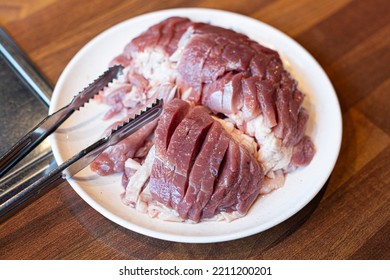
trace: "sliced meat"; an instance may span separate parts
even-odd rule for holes
[[[189,26],[193,24],[189,19],[180,17],[171,17],[157,24],[152,26],[147,30],[137,37],[132,40],[125,48],[124,52],[125,56],[130,57],[140,52],[143,52],[147,48],[154,48],[158,46],[161,47],[170,55],[176,50],[179,39]]]
[[[166,160],[163,160],[156,154],[153,164],[150,176],[150,181],[149,185],[152,198],[157,201],[168,207],[172,208],[172,184],[174,173],[174,168],[167,164]]]
[[[252,41],[246,36],[242,34],[235,32],[231,30],[207,24],[197,24],[195,28],[195,34],[200,34],[205,37],[209,37],[213,39],[218,46],[220,46],[216,49],[222,51],[216,54],[219,58],[219,65],[225,65],[226,71],[237,71],[239,72],[246,71],[249,65],[251,60],[254,53],[250,46]]]
[[[250,172],[250,161],[248,161],[249,158],[240,145],[239,147],[239,170],[237,180],[233,186],[220,203],[217,208],[218,212],[232,212],[236,210],[236,206],[238,202],[238,198],[237,196],[240,191],[242,185],[243,186],[248,187],[249,185],[251,175]]]
[[[174,171],[173,166],[168,165],[168,146],[172,136],[178,126],[189,112],[190,107],[188,103],[179,99],[175,99],[165,105],[164,109],[155,132],[155,144],[156,154],[155,159],[151,173],[150,184],[150,190],[156,200],[170,207],[171,205],[171,184],[173,179]]]
[[[182,93],[188,90],[192,90],[187,99],[193,102],[196,104],[200,103],[202,92],[202,88],[203,82],[200,75],[194,75],[195,72],[200,74],[204,63],[210,51],[213,46],[213,38],[206,36],[194,36],[191,40],[187,45],[182,54],[182,59],[179,60],[177,67],[178,74],[176,82],[180,86]]]
[[[257,83],[260,79],[256,76],[253,76],[248,78],[242,79],[242,84],[243,102],[243,106],[242,110],[244,118],[248,121],[252,120],[253,119],[261,113],[261,110],[259,101],[257,97]]]
[[[139,72],[146,71],[150,79],[168,79],[176,84],[184,99],[206,106],[216,114],[221,113],[229,117],[234,114],[235,121],[245,133],[245,123],[255,118],[261,113],[264,117],[264,124],[269,128],[273,128],[276,137],[283,140],[283,146],[295,146],[300,140],[297,130],[303,95],[297,88],[297,83],[284,68],[281,58],[276,51],[261,45],[242,34],[223,28],[203,23],[195,23],[186,18],[172,17],[153,26],[130,42],[122,54],[118,57],[118,61],[129,59],[131,67],[139,68]],[[115,101],[110,105],[113,107],[110,116],[128,107],[125,103],[120,105]],[[141,65],[133,65],[132,61],[142,61]],[[175,55],[175,60],[169,57]],[[117,96],[123,99],[123,94]],[[143,87],[134,86],[138,89]],[[134,83],[129,79],[130,84]],[[159,55],[150,55],[155,53]]]
[[[239,146],[234,140],[230,139],[228,148],[225,155],[224,159],[221,165],[220,171],[214,187],[214,191],[210,199],[202,211],[202,218],[211,218],[221,211],[221,207],[222,202],[226,196],[230,193],[233,188],[237,185],[240,167],[240,153]]]
[[[261,110],[263,114],[264,120],[264,124],[269,128],[270,128],[274,127],[277,123],[275,108],[275,92],[274,85],[271,81],[267,80],[261,80],[263,81],[258,81],[256,84],[257,93],[257,97],[260,104]]]
[[[188,22],[188,20],[178,17],[174,17],[169,20],[168,20],[164,23],[159,24],[160,28],[161,27],[160,31],[161,35],[159,38],[157,45],[162,47],[165,51],[166,50],[168,54],[171,52],[175,51],[168,47],[176,33],[178,33],[178,31],[176,28],[176,26],[181,24],[182,23]]]
[[[226,38],[220,37],[215,40],[215,43],[211,49],[207,57],[202,69],[201,73],[200,73],[202,81],[206,84],[212,83],[219,78],[223,76],[226,71],[226,65],[222,61],[221,55],[226,45]]]
[[[225,47],[223,51],[222,56],[225,61],[226,71],[236,71],[240,72],[247,71],[254,52],[248,45],[249,40],[242,37],[242,42],[238,42],[240,43],[230,41],[230,43]],[[236,39],[233,35],[232,41]]]
[[[219,79],[212,83],[205,85],[203,91],[202,104],[215,113],[233,114],[237,113],[242,106],[243,102],[243,97],[242,90],[241,81],[245,74],[241,73],[233,74],[232,72],[228,72],[228,73]]]
[[[197,107],[192,110],[180,124],[175,131],[172,137],[169,145],[167,154],[170,162],[172,162],[175,168],[175,172],[172,183],[172,199],[171,204],[174,209],[177,209],[177,206],[184,196],[188,185],[188,179],[192,166],[199,151],[206,135],[213,122],[212,118],[205,111],[203,107]]]
[[[174,23],[173,21],[170,26],[168,25],[163,29],[166,29],[170,31],[166,31],[171,33],[169,42],[168,43],[166,39],[167,44],[164,44],[164,49],[168,55],[169,56],[170,56],[177,50],[180,41],[185,32],[187,32],[188,28],[192,26],[193,24],[189,19],[185,18],[175,17]],[[167,22],[169,23],[171,20],[168,19]]]
[[[298,119],[296,123],[295,122],[296,129],[294,130],[295,134],[291,135],[291,146],[295,147],[301,141],[304,136],[306,129],[307,124],[309,117],[309,115],[306,109],[302,108],[299,112],[298,115]]]
[[[158,126],[156,132],[172,135],[166,149],[169,136],[156,136],[156,155],[150,176],[149,187],[152,198],[166,206],[174,209],[183,220],[189,219],[195,222],[199,222],[201,218],[210,218],[221,212],[232,212],[236,211],[241,215],[246,213],[257,197],[261,189],[264,172],[254,156],[250,154],[247,148],[234,140],[237,135],[231,135],[218,121],[214,120],[204,108],[200,106],[193,108],[181,121],[178,125],[173,125],[173,116],[178,115],[178,105],[184,101],[174,101],[167,105],[169,110],[165,109]],[[177,127],[173,133],[171,127]]]
[[[225,195],[218,203],[215,214],[222,212],[229,212],[238,211],[239,214],[245,215],[257,197],[260,192],[264,175],[263,171],[259,163],[250,155],[246,149],[238,145],[239,151],[238,149],[239,157],[238,172],[234,182],[225,193]]]
[[[188,218],[197,222],[200,220],[201,214],[203,209],[209,200],[214,190],[214,182],[218,175],[219,169],[229,143],[230,138],[228,134],[218,122],[214,122],[203,142],[202,148],[195,161],[190,174],[188,187],[185,195],[178,205],[178,214],[184,219]]]
[[[246,149],[242,148],[241,151],[242,155],[244,155],[243,160],[244,158],[245,162],[244,166],[249,166],[249,176],[250,179],[247,185],[242,183],[237,193],[237,204],[235,208],[237,212],[243,215],[246,215],[250,208],[257,198],[261,190],[261,187],[263,183],[264,175],[263,170],[258,162],[251,157]],[[248,169],[245,168],[246,172]]]
[[[153,166],[150,183],[150,189],[152,197],[164,204],[175,209],[184,196],[188,185],[188,178],[193,164],[202,144],[204,138],[213,122],[211,116],[201,107],[196,107],[190,111],[177,127],[172,136],[166,153],[167,161],[161,158],[160,154],[157,153],[155,165]]]
[[[138,130],[133,134],[115,145],[108,148],[102,153],[98,156],[96,160],[90,165],[91,170],[97,173],[102,176],[110,175],[114,173],[123,172],[124,170],[125,161],[129,158],[133,158],[138,150],[143,147],[144,144],[148,137],[153,133],[155,128],[157,124],[157,120],[155,120]]]
[[[288,73],[284,71],[282,75],[282,80],[279,87],[276,92],[276,108],[278,119],[278,123],[274,130],[275,134],[278,138],[283,139],[283,143],[287,146],[292,146],[296,145],[299,141],[296,136],[297,135],[298,121],[298,115],[300,111],[302,102],[302,96],[297,89],[297,85],[296,81],[292,79]]]
[[[178,77],[176,82],[183,92],[190,89],[192,93],[183,96],[196,104],[200,103],[210,109],[215,114],[222,113],[228,116],[235,115],[235,121],[241,128],[245,128],[245,123],[255,118],[261,113],[264,117],[264,124],[269,128],[275,128],[275,134],[278,138],[283,139],[283,144],[287,146],[295,146],[301,138],[297,136],[298,116],[303,98],[302,94],[297,89],[297,83],[284,68],[278,53],[251,40],[246,36],[233,31],[206,24],[195,23],[190,27],[192,30],[178,63],[177,71]]]
[[[188,113],[190,109],[190,105],[185,101],[178,99],[174,99],[170,102],[164,106],[164,110],[161,116],[157,127],[155,133],[155,142],[157,154],[166,157],[167,150],[172,136],[177,127],[182,121]]]
[[[249,68],[252,76],[258,77],[259,79],[264,80],[266,79],[267,66],[268,66],[270,59],[268,56],[263,55],[255,54],[250,63]]]

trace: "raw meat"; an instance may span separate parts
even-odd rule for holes
[[[203,212],[210,212],[210,207],[205,209],[206,205],[212,202],[211,198],[218,189],[220,181],[220,188],[228,188],[226,194],[209,217],[212,217],[221,212],[232,212],[236,211],[244,216],[259,194],[264,174],[259,163],[247,150],[244,146],[236,142],[218,121],[214,120],[203,107],[195,107],[188,112],[187,102],[176,99],[166,105],[162,118],[156,130],[160,132],[164,137],[158,136],[159,140],[155,140],[156,153],[150,176],[149,188],[152,198],[166,206],[175,210],[182,219],[188,219],[198,222],[202,216],[207,217]],[[229,170],[237,168],[237,176],[231,185],[226,186]],[[230,150],[237,153],[225,157],[226,152],[231,145]],[[172,116],[185,116],[180,123]],[[231,157],[238,158],[237,162],[232,162]],[[177,127],[173,133],[168,128]],[[170,138],[169,144],[164,140]],[[173,136],[165,137],[166,133]]]
[[[111,107],[104,118],[108,119],[120,114],[132,115],[157,98],[164,99],[166,106],[158,124],[150,124],[143,130],[106,151],[92,165],[92,169],[101,175],[124,171],[125,203],[156,217],[177,221],[190,220],[197,222],[203,219],[214,219],[222,213],[227,221],[245,215],[258,196],[283,186],[285,174],[310,163],[315,153],[315,148],[310,138],[305,135],[309,114],[302,105],[305,95],[299,90],[297,82],[283,66],[283,62],[276,51],[261,45],[245,35],[234,31],[204,23],[193,22],[186,18],[172,17],[152,26],[129,43],[111,63],[125,66],[124,75],[99,94],[100,100]],[[143,180],[132,179],[138,176]]]

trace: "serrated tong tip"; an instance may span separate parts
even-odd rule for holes
[[[70,103],[45,118],[19,140],[6,152],[0,156],[0,178],[28,154],[53,132],[77,110],[78,110],[82,107],[101,90],[121,74],[123,69],[122,65],[116,65],[111,67],[96,79],[90,85],[73,97]]]

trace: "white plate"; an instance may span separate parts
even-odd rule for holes
[[[321,189],[330,175],[337,159],[341,143],[342,125],[340,109],[336,94],[326,74],[316,61],[308,52],[292,39],[274,28],[248,17],[224,11],[205,9],[173,9],[155,12],[139,16],[120,23],[97,36],[79,51],[67,66],[60,77],[53,94],[50,111],[53,112],[68,103],[72,97],[106,69],[112,58],[119,54],[130,40],[152,25],[170,16],[185,16],[195,21],[203,21],[229,28],[247,34],[253,39],[278,51],[284,60],[285,65],[299,82],[300,89],[306,93],[305,106],[310,113],[308,131],[316,146],[317,152],[310,165],[296,171],[288,176],[284,187],[258,200],[251,209],[247,216],[230,223],[220,222],[205,222],[197,224],[166,222],[150,218],[121,203],[120,196],[122,190],[120,176],[99,177],[87,168],[69,182],[76,192],[90,205],[107,218],[124,227],[142,234],[161,239],[182,242],[201,243],[225,241],[244,237],[261,232],[282,222],[303,208]],[[51,138],[53,153],[59,164],[98,139],[103,131],[113,121],[107,122],[100,121],[107,108],[92,101],[68,120]]]

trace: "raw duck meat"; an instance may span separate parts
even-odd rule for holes
[[[232,220],[245,215],[259,196],[266,194],[283,185],[286,174],[310,163],[315,153],[315,148],[310,138],[305,135],[309,114],[302,105],[305,96],[298,88],[298,83],[283,66],[283,62],[276,51],[266,47],[235,31],[179,17],[172,17],[152,26],[130,42],[110,64],[121,64],[125,67],[124,75],[99,94],[100,101],[111,106],[104,119],[120,115],[131,116],[158,98],[165,100],[165,110],[158,120],[103,153],[92,165],[93,170],[102,176],[120,172],[124,173],[122,182],[125,189],[122,199],[124,203],[152,216],[168,220],[198,222],[204,220]]]

